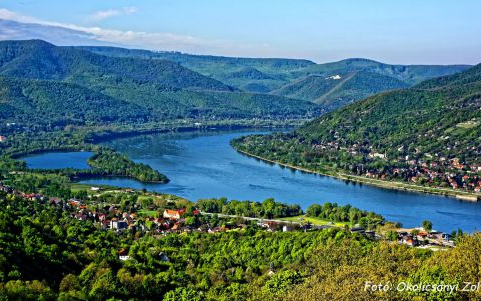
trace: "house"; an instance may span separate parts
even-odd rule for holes
[[[163,214],[163,217],[167,219],[180,219],[182,215],[186,213],[186,209],[180,209],[172,210],[166,209]]]
[[[127,222],[123,221],[119,221],[119,220],[115,218],[111,220],[110,224],[110,228],[113,229],[119,230],[123,229],[127,229],[128,225]]]
[[[416,244],[414,240],[410,237],[409,236],[405,236],[402,240],[402,243],[410,246],[415,246]]]
[[[425,232],[421,232],[417,234],[417,239],[421,241],[425,240],[426,238],[427,240],[428,234]]]
[[[100,191],[100,187],[97,187],[93,186],[89,189],[92,191]]]
[[[6,141],[6,137],[5,136],[1,136],[0,134],[0,142],[2,142],[2,143]]]
[[[128,254],[128,253],[125,249],[121,249],[118,254],[119,254],[119,259],[123,261],[130,260],[131,258]]]
[[[183,208],[182,209],[178,209],[172,210],[166,209],[163,214],[163,217],[167,219],[175,219],[177,220],[181,218],[187,211],[187,209]],[[195,215],[196,215],[200,214],[200,210],[196,209],[191,212]]]

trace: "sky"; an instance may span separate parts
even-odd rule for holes
[[[0,0],[0,39],[18,39],[41,38],[60,45],[114,45],[155,50],[181,51],[186,53],[254,57],[281,57],[309,59],[319,63],[355,57],[367,58],[394,64],[481,64],[481,0],[405,0],[401,1],[377,0],[295,0],[89,0],[76,1],[54,0]]]

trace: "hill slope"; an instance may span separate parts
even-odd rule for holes
[[[0,75],[4,76],[37,79],[60,80],[86,85],[115,85],[126,81],[141,84],[154,84],[161,90],[197,89],[208,90],[231,91],[231,88],[220,82],[192,71],[176,63],[163,60],[152,61],[133,58],[120,58],[103,56],[71,47],[58,47],[40,40],[31,40],[29,41],[0,41]]]
[[[149,59],[162,59],[176,62],[185,67],[243,90],[254,92],[267,92],[282,85],[287,83],[291,80],[296,79],[290,74],[295,71],[299,71],[308,66],[315,65],[313,61],[298,59],[268,58],[246,58],[188,54],[177,52],[157,52],[145,50],[95,46],[78,47],[99,54],[116,57],[135,57]]]
[[[389,76],[382,75],[370,72],[359,71],[348,73],[342,73],[329,76],[311,75],[299,81],[284,86],[279,89],[272,92],[272,94],[285,96],[293,98],[309,100],[330,111],[371,95],[384,91],[403,88],[407,88],[408,84]]]
[[[300,74],[305,75],[315,74],[329,76],[345,72],[364,71],[392,77],[396,79],[404,82],[410,85],[416,84],[428,79],[452,74],[466,70],[472,66],[466,65],[392,65],[366,59],[358,58],[352,58],[335,62],[308,66],[301,71]]]
[[[183,66],[242,90],[259,93],[269,93],[275,95],[316,102],[322,111],[330,111],[379,92],[408,87],[427,79],[463,71],[469,67],[465,65],[437,66],[421,65],[391,65],[365,59],[349,59],[337,62],[322,64],[316,64],[307,60],[287,59],[243,58],[186,54],[178,52],[157,52],[142,50],[107,47],[90,46],[79,48],[100,54],[115,57],[134,57],[154,60],[165,59],[177,62]],[[349,81],[344,80],[349,77]]]
[[[357,174],[385,178],[401,179],[425,185],[442,186],[450,186],[456,189],[474,190],[481,178],[481,81],[481,64],[461,73],[427,81],[412,88],[378,94],[312,121],[291,134],[272,136],[255,136],[242,139],[236,142],[238,148],[260,156],[317,170],[322,166]]]
[[[240,92],[220,82],[190,70],[175,62],[127,57],[108,57],[72,47],[58,47],[40,40],[29,41],[0,41],[0,88],[3,93],[2,105],[4,110],[2,114],[11,122],[18,122],[29,126],[53,124],[103,124],[113,122],[139,122],[168,120],[189,118],[206,119],[307,117],[315,110],[315,105],[306,101],[289,99],[284,97],[270,95]],[[263,75],[251,70],[245,69],[242,76],[258,78]],[[82,115],[85,110],[88,114]]]
[[[164,59],[174,61],[186,67],[202,74],[216,79],[243,90],[263,93],[280,89],[283,85],[295,84],[299,81],[312,75],[327,77],[336,75],[362,71],[392,77],[409,85],[415,84],[427,79],[451,74],[465,70],[470,66],[464,65],[438,66],[422,65],[391,65],[365,59],[348,59],[337,62],[317,64],[312,61],[297,59],[263,58],[243,58],[201,55],[194,55],[177,52],[156,52],[145,50],[129,49],[113,47],[91,46],[84,46],[80,48],[104,55],[118,57],[137,57],[149,59]],[[286,94],[274,93],[280,95],[286,96]],[[392,89],[388,84],[387,89]]]
[[[107,123],[112,121],[123,122],[147,120],[150,112],[144,108],[88,89],[78,85],[53,81],[29,80],[25,79],[0,77],[0,117],[3,122],[30,124],[40,126],[48,123],[50,127],[63,126],[68,124],[79,125],[102,123]]]

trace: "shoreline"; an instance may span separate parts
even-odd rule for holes
[[[255,158],[259,160],[295,170],[308,173],[335,178],[340,180],[356,182],[382,188],[395,190],[441,195],[453,198],[461,201],[478,203],[480,197],[479,195],[467,192],[457,192],[440,188],[434,188],[418,186],[414,185],[395,182],[391,182],[382,180],[365,178],[361,176],[350,175],[337,172],[330,173],[326,172],[315,171],[305,168],[283,163],[273,160],[261,157],[242,150],[232,147],[238,152],[249,157]]]

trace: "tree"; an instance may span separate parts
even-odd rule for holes
[[[423,228],[427,231],[430,232],[432,229],[432,222],[428,220],[424,220],[422,223]]]

